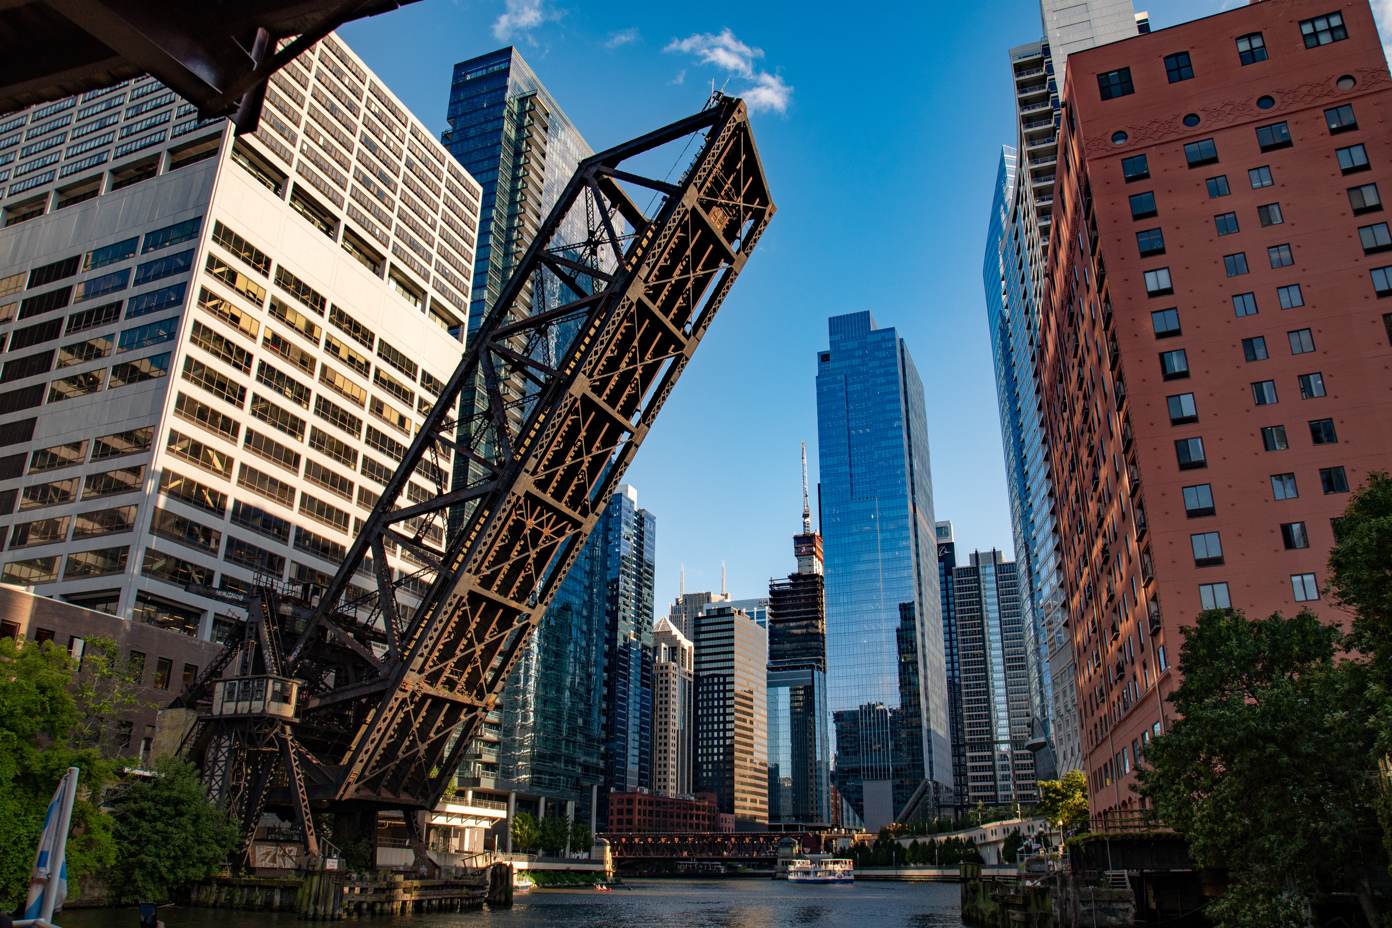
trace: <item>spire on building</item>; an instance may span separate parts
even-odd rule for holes
[[[726,579],[726,567],[725,562],[722,558],[722,573],[721,592],[722,598],[728,599]]]
[[[809,536],[812,532],[809,498],[809,490],[807,464],[805,441],[802,441],[802,480],[803,502],[803,534]]]

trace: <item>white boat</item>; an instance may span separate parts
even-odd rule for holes
[[[787,872],[789,882],[800,883],[854,883],[854,862],[848,859],[822,858],[813,859],[797,859],[789,862]]]
[[[515,873],[513,881],[513,889],[514,893],[527,892],[533,889],[536,884],[525,871],[519,871]]]

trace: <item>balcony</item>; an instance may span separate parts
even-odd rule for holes
[[[1037,148],[1057,145],[1058,140],[1056,136],[1048,136],[1048,137],[1033,139],[1027,139],[1026,146],[1027,151]]]
[[[1017,96],[1022,97],[1034,96],[1040,94],[1047,94],[1049,91],[1048,82],[1041,83],[1019,88],[1017,90]]]
[[[1042,66],[1021,71],[1015,71],[1015,77],[1017,80],[1045,73],[1045,68]]]
[[[1055,175],[1051,173],[1047,175],[1031,177],[1032,185],[1037,188],[1043,186],[1052,186],[1055,180]]]
[[[1020,113],[1027,113],[1045,110],[1052,109],[1052,103],[1048,100],[1040,102],[1034,103],[1022,106],[1018,109]]]
[[[1042,119],[1022,124],[1022,129],[1026,132],[1036,131],[1044,129],[1052,129],[1054,125],[1054,119]],[[1051,140],[1056,142],[1056,138]]]

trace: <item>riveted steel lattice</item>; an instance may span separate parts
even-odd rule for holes
[[[256,744],[285,786],[268,785],[271,806],[294,808],[307,801],[417,809],[434,806],[478,727],[723,300],[774,212],[743,102],[717,95],[701,113],[583,161],[439,396],[336,575],[323,589],[276,590],[260,585],[253,597],[271,635],[258,643],[250,627],[242,647],[273,662],[277,669],[251,668],[304,680],[296,719],[275,746],[206,716],[191,741],[194,754],[226,771],[242,771],[238,810],[260,809],[254,764],[232,758],[238,743]],[[624,167],[637,157],[685,139],[699,151],[674,184]],[[588,233],[582,241],[563,239],[578,215]],[[406,573],[388,567],[388,550],[416,568]],[[188,697],[206,701],[211,672]],[[448,485],[450,472],[467,472],[467,479]]]

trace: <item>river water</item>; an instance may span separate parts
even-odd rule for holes
[[[537,890],[517,895],[511,909],[479,910],[461,913],[358,919],[361,928],[536,928],[556,926],[567,928],[846,928],[964,928],[959,912],[959,885],[952,883],[859,882],[847,885],[794,884],[770,880],[632,880],[609,894],[586,890]],[[159,910],[167,928],[293,928],[310,925],[291,914],[169,907]],[[71,910],[54,919],[64,928],[136,928],[138,917],[132,909]]]

